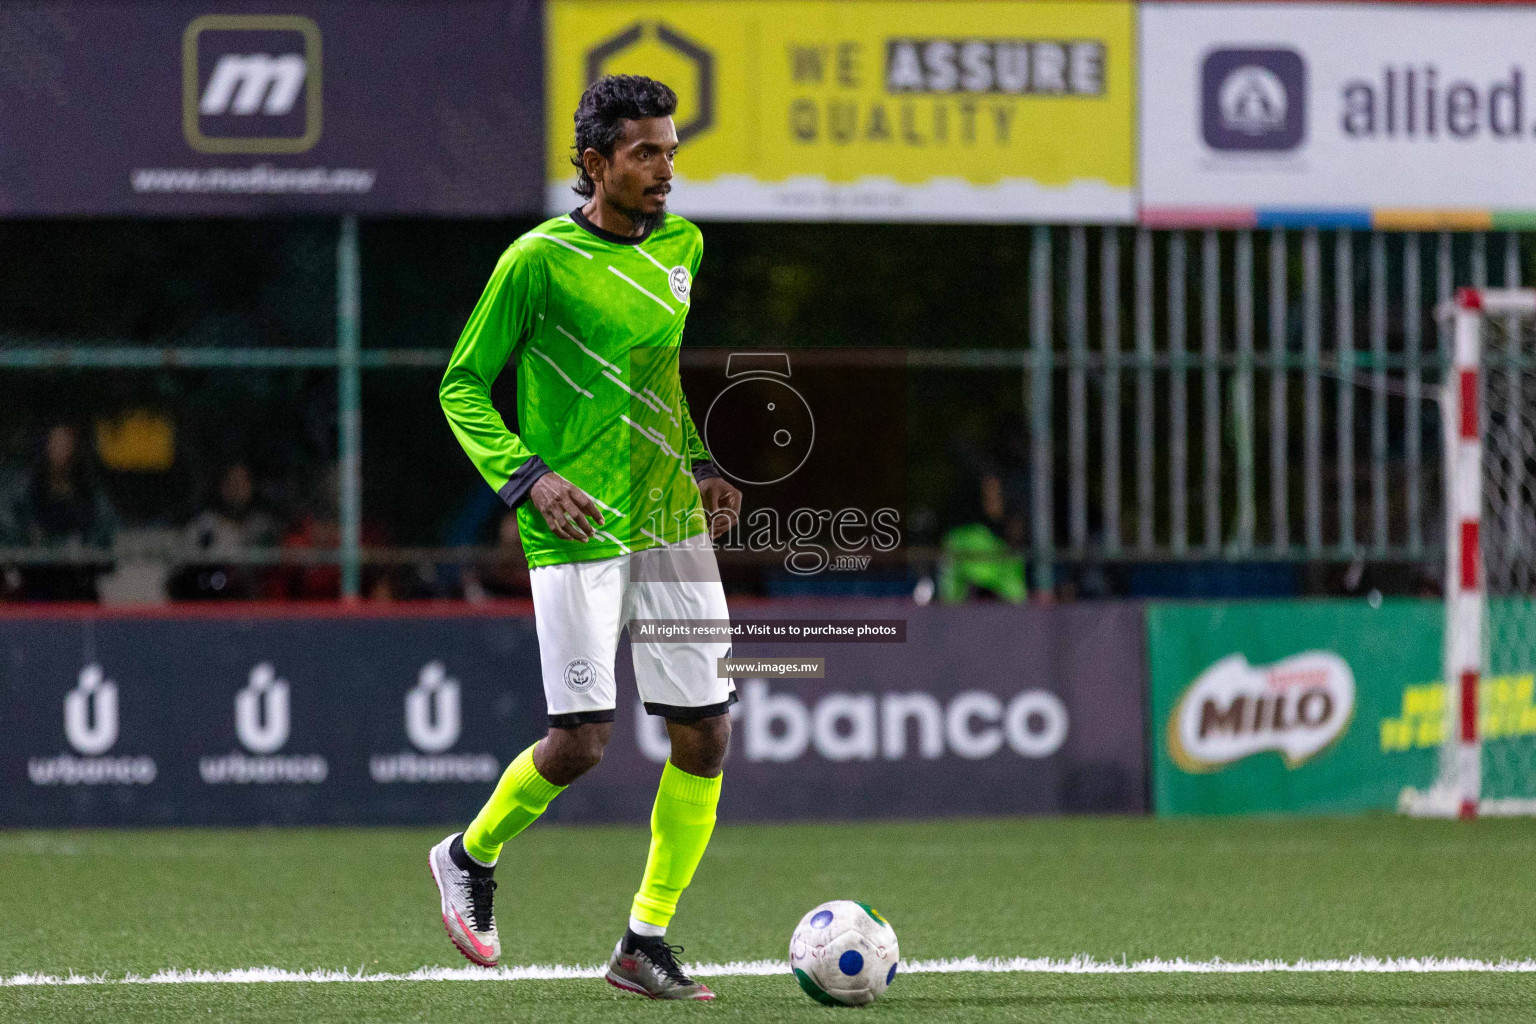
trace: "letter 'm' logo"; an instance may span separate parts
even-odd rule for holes
[[[67,694],[64,704],[64,718],[66,738],[72,747],[82,756],[102,755],[114,745],[119,735],[118,692],[115,682],[105,679],[102,667],[95,662],[82,667],[77,686]]]
[[[279,750],[286,742],[290,734],[289,683],[276,677],[275,668],[269,661],[255,665],[250,674],[248,686],[237,693],[235,703],[237,735],[242,745],[253,754],[271,754]]]
[[[306,61],[298,54],[289,54],[277,57],[259,53],[247,55],[226,54],[220,58],[203,92],[199,105],[199,112],[204,115],[219,115],[224,114],[251,115],[259,112],[271,115],[286,115],[292,110],[306,80]]]
[[[1342,736],[1353,716],[1356,688],[1351,668],[1342,658],[1332,652],[1314,651],[1295,655],[1268,666],[1252,666],[1242,654],[1232,654],[1206,669],[1189,687],[1171,713],[1166,731],[1170,756],[1181,769],[1194,773],[1211,772],[1263,750],[1280,752],[1288,768],[1295,768],[1319,754]]]
[[[457,680],[448,677],[443,662],[433,660],[421,669],[418,684],[407,693],[405,705],[405,727],[411,743],[424,753],[441,753],[450,749],[458,740],[462,727],[461,714],[460,685]]]
[[[317,144],[321,131],[321,35],[313,20],[297,16],[209,15],[192,20],[183,36],[183,131],[189,145],[198,152],[260,154],[299,153]]]

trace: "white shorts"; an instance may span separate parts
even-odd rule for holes
[[[530,576],[545,693],[551,727],[566,727],[613,720],[616,703],[614,664],[621,630],[636,619],[705,620],[728,622],[729,614],[713,551],[706,534],[688,540],[605,559],[532,568]],[[676,721],[694,721],[726,713],[737,698],[733,680],[718,678],[717,659],[730,656],[730,641],[636,642],[631,636],[631,650],[638,691],[648,713]]]

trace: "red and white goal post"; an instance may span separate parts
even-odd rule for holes
[[[1445,434],[1443,483],[1447,516],[1444,657],[1446,710],[1436,779],[1427,791],[1404,790],[1399,809],[1418,816],[1536,815],[1536,604],[1536,289],[1465,289],[1438,312],[1452,326],[1453,362],[1441,398]]]

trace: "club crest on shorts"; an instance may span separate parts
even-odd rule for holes
[[[596,680],[595,666],[587,659],[583,658],[577,658],[570,661],[565,668],[563,678],[565,685],[575,693],[586,693],[592,688]]]
[[[678,301],[687,302],[691,291],[691,276],[687,268],[681,265],[676,265],[668,272],[668,280],[671,292]]]

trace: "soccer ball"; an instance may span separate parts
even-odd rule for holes
[[[846,900],[835,900],[818,905],[801,919],[790,940],[790,966],[799,984],[810,997],[826,1005],[862,1006],[874,1002],[886,989],[897,973],[899,954],[896,934],[890,924],[870,905]]]

